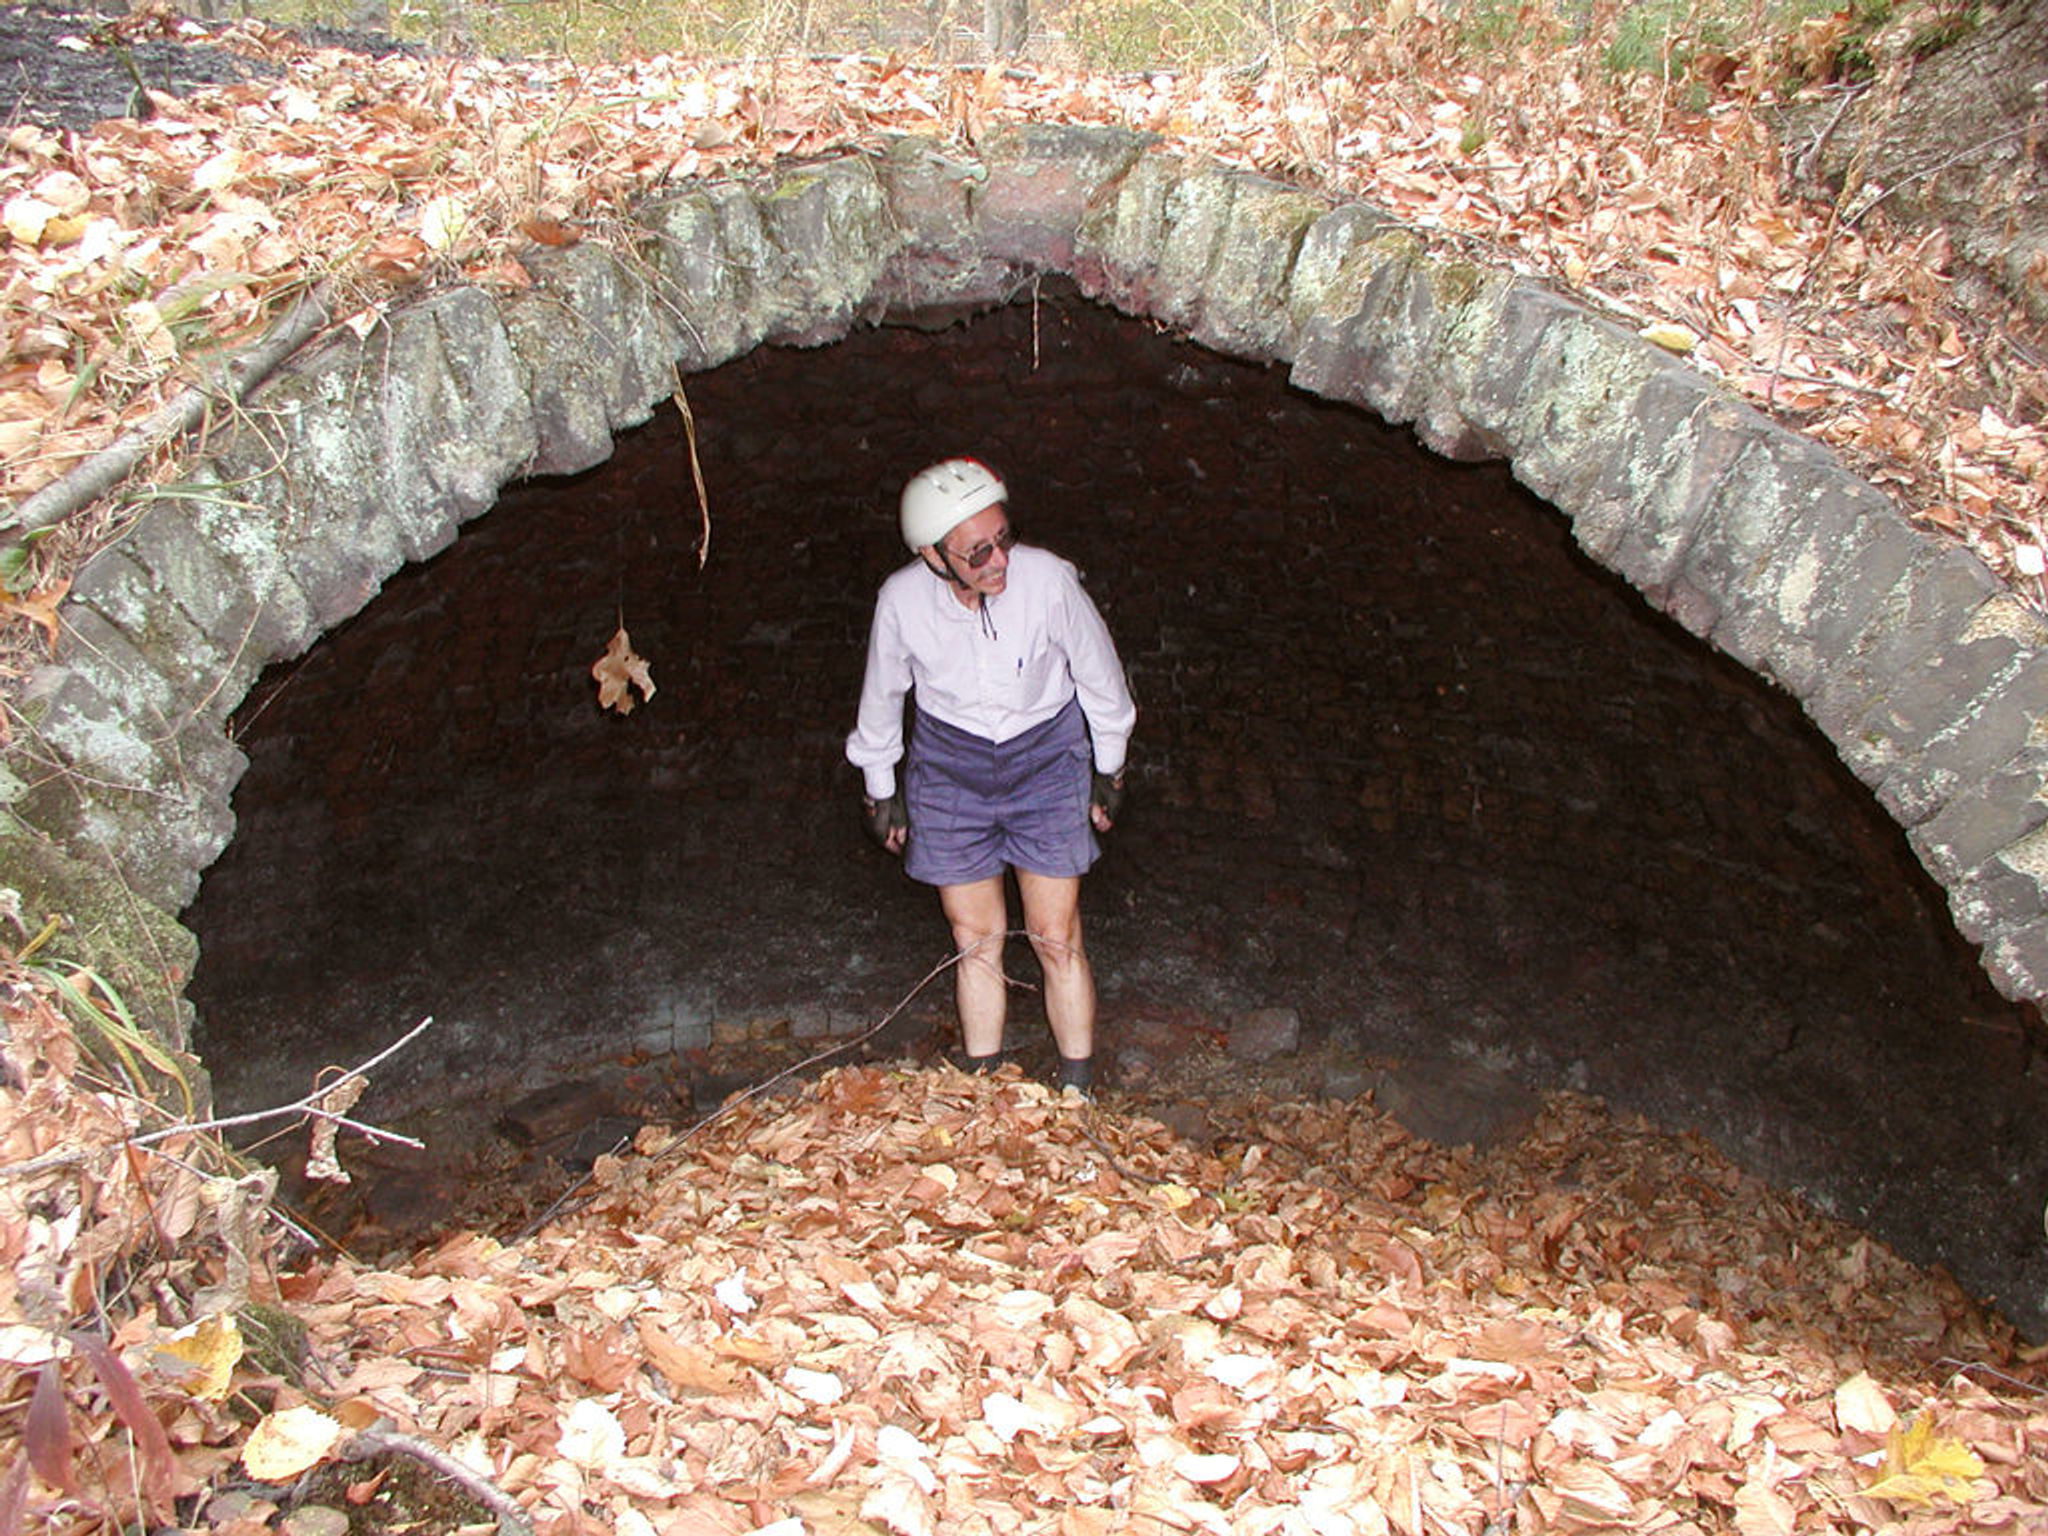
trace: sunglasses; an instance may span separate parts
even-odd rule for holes
[[[1018,543],[1018,534],[1013,526],[1007,526],[991,541],[985,541],[966,552],[947,550],[972,570],[979,570],[987,565],[997,550],[1007,553]]]

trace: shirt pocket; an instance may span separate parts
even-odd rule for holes
[[[1010,700],[1014,707],[1027,710],[1057,695],[1065,660],[1058,651],[1048,646],[1039,646],[1016,658],[1014,673],[1014,691]]]

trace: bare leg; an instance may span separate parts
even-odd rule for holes
[[[1093,1054],[1096,995],[1091,966],[1084,949],[1079,908],[1080,877],[1046,877],[1019,870],[1018,878],[1024,911],[1024,925],[1044,972],[1047,1019],[1062,1057],[1070,1061],[1088,1058]]]
[[[1008,921],[1001,874],[982,881],[939,888],[942,909],[952,929],[955,945],[963,957],[955,967],[956,1001],[966,1053],[972,1057],[991,1057],[1002,1049],[1006,1004],[1006,985],[1002,968],[1002,952]]]

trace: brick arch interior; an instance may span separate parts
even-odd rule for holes
[[[1715,1139],[1911,1247],[1966,1268],[2015,1221],[1991,1170],[2029,1166],[2024,1018],[1993,991],[1891,822],[1788,699],[1657,614],[1575,546],[1564,520],[1494,465],[1451,466],[1375,418],[1292,390],[1280,369],[1234,362],[1051,288],[963,326],[865,328],[823,352],[767,347],[688,381],[699,455],[714,509],[710,562],[696,568],[699,519],[681,420],[665,410],[597,469],[511,488],[490,517],[250,692],[234,731],[251,764],[236,795],[237,834],[185,916],[201,938],[199,1043],[229,1104],[271,1101],[341,1051],[435,1016],[387,1103],[512,1092],[570,1064],[636,1050],[661,1058],[792,1018],[841,1034],[882,1016],[945,951],[934,905],[863,842],[850,811],[855,779],[841,758],[873,586],[901,557],[888,510],[907,465],[971,446],[1011,477],[1020,527],[1080,562],[1118,635],[1144,710],[1132,811],[1091,883],[1089,913],[1114,1073],[1141,1085],[1188,1034],[1259,1006],[1286,1007],[1360,1057],[1478,1062],[1536,1086],[1578,1085]],[[627,719],[599,715],[586,669],[622,616],[660,691]],[[913,1007],[897,1043],[916,1054],[946,1044],[943,989]],[[1037,1011],[1020,992],[1010,1038],[1029,1066],[1044,1052]],[[1961,1220],[1956,1190],[1984,1191]]]
[[[360,873],[351,845],[404,859],[447,909],[478,929],[555,918],[532,942],[562,982],[661,965],[633,921],[676,868],[646,863],[639,794],[689,805],[678,862],[734,840],[794,850],[705,936],[683,918],[655,938],[704,966],[672,975],[644,1023],[651,1040],[711,1027],[723,1004],[702,977],[745,956],[812,958],[821,916],[864,924],[835,967],[835,986],[899,981],[876,957],[927,914],[916,893],[859,880],[840,908],[816,905],[814,849],[855,869],[864,855],[819,789],[842,722],[795,709],[837,698],[866,596],[839,573],[882,568],[891,551],[868,515],[939,422],[996,388],[1002,404],[977,423],[1043,491],[1045,535],[1090,566],[1134,633],[1153,749],[1146,789],[1178,864],[1131,836],[1115,846],[1150,928],[1097,927],[1138,1012],[1268,1002],[1295,983],[1322,1022],[1603,1089],[1668,1055],[1634,1012],[1590,1005],[1602,983],[1708,994],[1764,932],[1860,1002],[1742,1011],[1719,1078],[1695,1080],[1669,1107],[1984,1282],[2017,1311],[2046,1310],[2029,1014],[2002,1010],[1933,912],[1944,898],[2005,996],[2037,1001],[2048,934],[2038,882],[2040,630],[1965,553],[1920,540],[1870,488],[1628,334],[1529,284],[1437,255],[1378,215],[1168,156],[1130,135],[1020,130],[961,160],[917,142],[755,185],[704,188],[652,209],[630,260],[587,246],[533,255],[530,293],[444,293],[299,362],[183,499],[88,567],[67,610],[66,654],[32,690],[38,771],[7,785],[22,883],[90,924],[144,1016],[182,1037],[194,945],[174,919],[230,836],[244,752],[314,699],[352,722],[320,771],[336,782],[278,822],[284,868]],[[493,699],[506,592],[524,591],[516,676],[578,687],[592,619],[562,594],[592,578],[647,651],[677,645],[662,701],[686,721],[656,750],[653,709],[591,746],[543,688]],[[946,365],[909,350],[1059,274],[1144,322],[1053,366],[1047,316],[1080,332],[1104,317],[1045,299],[999,309],[1003,338]],[[673,440],[620,439],[686,378],[711,410],[701,440],[719,502],[712,566],[680,577],[696,514]],[[1956,1133],[1937,1154],[1893,1135],[1909,1106],[1838,1042],[1885,1013],[1911,1020],[1893,1064]],[[461,777],[454,800],[476,841],[527,847],[528,866],[465,873],[452,825],[372,817]],[[398,975],[440,978],[446,966],[376,939],[380,893],[348,882],[334,933]],[[1456,515],[1400,485],[1408,435],[1348,407],[1363,405],[1457,462]],[[839,379],[792,424],[779,363],[827,357],[758,348],[838,341]],[[448,1072],[502,1067],[506,1024],[480,1013],[439,1032]],[[588,769],[538,808],[499,785],[533,742]],[[536,868],[586,853],[585,890],[528,897]],[[247,951],[277,974],[319,964],[281,932]],[[1645,918],[1687,873],[1698,906],[1661,931]],[[1514,869],[1586,870],[1532,902]],[[522,474],[573,478],[510,493],[471,538],[455,536]],[[1597,703],[1583,685],[1595,662],[1639,673]],[[826,455],[833,433],[886,407],[904,414]],[[1557,1015],[1556,1046],[1530,1046],[1531,995]],[[610,1038],[615,1021],[567,1016],[559,1038]],[[1562,592],[1596,593],[1627,620],[1563,607]],[[1164,328],[1203,347],[1139,359]],[[831,658],[763,683],[827,635]],[[1750,1089],[1775,1075],[1787,1097],[1767,1116]],[[1659,637],[1643,652],[1611,639],[1609,622]],[[1724,757],[1742,771],[1701,778],[1685,763]],[[1926,1003],[1915,967],[1958,988]],[[1116,490],[1082,516],[1076,482]],[[761,592],[802,592],[764,619]],[[216,971],[242,940],[208,941]],[[605,788],[619,760],[645,777]],[[924,328],[858,329],[888,315]]]

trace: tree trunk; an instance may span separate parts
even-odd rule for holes
[[[1022,53],[1028,34],[1028,0],[985,0],[984,12],[986,44],[994,58],[1014,58]]]
[[[1819,136],[1790,150],[1796,172],[1844,199],[1845,212],[1855,213],[1879,201],[1895,219],[1946,224],[1956,253],[1987,272],[2037,319],[2048,320],[2048,0],[2004,0],[1975,31],[1914,65],[1900,88],[1881,82],[1867,89],[1829,130],[1808,125]]]

